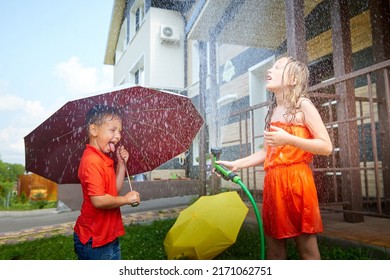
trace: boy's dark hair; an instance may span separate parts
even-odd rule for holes
[[[94,124],[98,126],[102,125],[104,121],[106,116],[109,115],[113,116],[113,118],[117,118],[122,119],[121,115],[119,110],[113,107],[101,104],[97,104],[88,111],[86,115],[86,123],[87,129],[90,124]]]

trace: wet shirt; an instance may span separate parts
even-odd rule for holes
[[[74,230],[78,235],[82,243],[86,244],[91,237],[92,239],[92,247],[97,247],[102,246],[112,241],[119,236],[124,235],[125,232],[122,220],[120,208],[106,209],[98,209],[94,207],[91,201],[91,196],[99,196],[107,194],[114,196],[118,195],[116,188],[116,176],[114,166],[114,162],[111,158],[94,147],[87,144],[86,148],[81,159],[78,174],[82,187],[84,201],[81,209],[81,213],[76,222]]]
[[[264,164],[264,169],[268,170],[278,166],[289,165],[299,163],[311,163],[313,156],[311,153],[304,151],[299,149],[294,146],[288,145],[284,145],[282,146],[272,147],[268,147],[266,158]],[[310,132],[306,126],[300,125],[295,125],[278,122],[275,122],[270,124],[279,127],[291,134],[302,138],[309,139],[313,138]]]

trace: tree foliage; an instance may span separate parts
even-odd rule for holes
[[[1,160],[0,161],[0,196],[2,196],[6,194],[14,185],[17,181],[18,180],[18,176],[24,173],[24,166],[20,164],[14,164],[6,163]]]
[[[0,182],[4,181],[11,182],[15,182],[18,180],[18,176],[24,173],[24,166],[20,164],[14,164],[6,163],[1,160],[0,161]]]

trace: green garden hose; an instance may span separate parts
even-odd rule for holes
[[[262,223],[261,217],[255,201],[253,197],[239,176],[222,165],[215,163],[221,153],[221,148],[212,148],[211,151],[214,157],[213,160],[213,164],[216,172],[222,176],[225,180],[230,180],[234,183],[238,184],[242,189],[249,199],[253,207],[256,217],[258,225],[260,240],[260,259],[263,260],[265,259],[265,241]]]

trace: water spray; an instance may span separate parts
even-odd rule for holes
[[[226,180],[230,180],[234,183],[239,185],[248,197],[253,207],[256,217],[258,224],[260,240],[260,259],[265,260],[265,242],[263,229],[262,222],[258,208],[253,197],[246,186],[243,183],[240,177],[235,173],[228,169],[224,166],[220,164],[215,163],[215,161],[219,160],[222,153],[222,148],[211,148],[211,152],[213,156],[213,165],[216,172],[221,175],[222,178]]]
[[[238,98],[238,94],[228,94],[212,101],[217,103],[213,104],[213,106],[206,108],[209,109],[207,122],[209,127],[209,135],[210,147],[218,147],[222,145],[223,134],[226,129],[225,125],[227,125],[234,100],[235,102]]]

